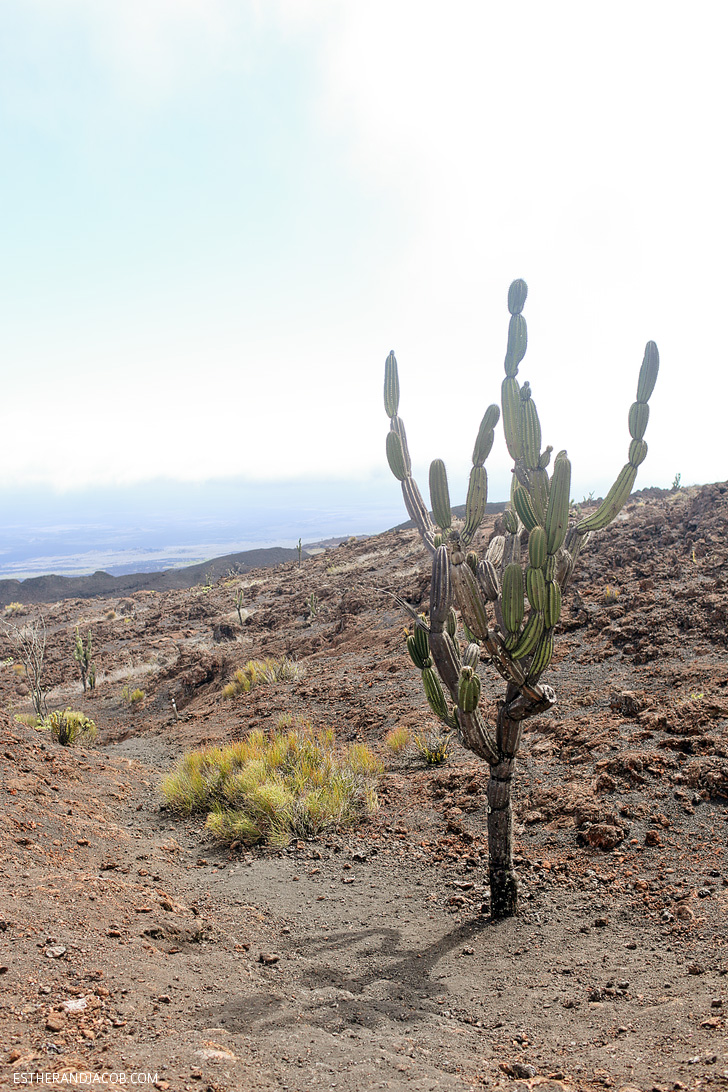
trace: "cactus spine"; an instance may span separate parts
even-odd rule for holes
[[[479,555],[471,546],[485,515],[488,483],[485,467],[501,412],[495,404],[488,407],[480,424],[474,447],[463,523],[454,526],[445,464],[439,458],[430,465],[430,496],[436,529],[414,480],[404,425],[399,415],[400,391],[396,357],[390,352],[385,365],[384,402],[390,425],[386,446],[387,462],[401,484],[406,508],[433,557],[429,620],[409,609],[416,623],[406,637],[408,653],[421,675],[430,709],[456,733],[463,745],[491,765],[488,793],[489,862],[493,917],[503,917],[516,912],[516,885],[512,859],[510,787],[524,719],[548,710],[556,700],[552,689],[538,681],[553,659],[555,630],[561,616],[562,594],[589,534],[606,526],[624,506],[648,449],[644,437],[649,419],[649,400],[657,379],[660,359],[654,342],[647,343],[637,386],[637,396],[628,413],[630,440],[628,461],[597,511],[569,528],[571,465],[565,451],[558,453],[550,475],[551,445],[541,451],[541,426],[529,383],[516,378],[529,344],[523,310],[528,292],[524,280],[513,281],[508,292],[509,325],[501,394],[502,422],[507,449],[515,462],[510,504],[503,516],[504,534],[492,535],[484,554]],[[478,670],[481,659],[494,667],[508,685],[493,729],[485,723],[480,707],[482,685]],[[463,649],[459,641],[456,609],[469,644]],[[521,557],[527,535],[528,563]],[[524,625],[525,598],[530,608]]]

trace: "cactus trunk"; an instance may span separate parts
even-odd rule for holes
[[[518,908],[518,896],[517,881],[513,861],[513,823],[511,793],[512,780],[515,768],[515,757],[502,760],[497,766],[491,767],[487,793],[488,799],[488,834],[489,878],[491,898],[491,917],[495,920],[515,915]]]

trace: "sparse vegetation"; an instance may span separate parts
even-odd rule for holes
[[[89,744],[95,737],[97,733],[95,722],[78,711],[67,709],[63,711],[57,710],[37,722],[37,727],[49,730],[61,746],[69,746],[75,743]]]
[[[680,489],[681,485],[681,473],[678,472],[675,476],[672,483],[672,491],[676,492]]]
[[[303,667],[294,660],[284,657],[280,659],[268,658],[264,660],[250,660],[241,668],[237,669],[232,681],[225,686],[222,692],[224,697],[230,699],[245,693],[260,685],[268,684],[278,681],[295,681],[302,677],[304,671]]]
[[[21,714],[16,714],[14,720],[18,723],[30,728],[36,728],[39,724],[39,717],[35,714],[23,713]]]
[[[607,585],[604,592],[603,598],[605,605],[610,605],[616,603],[619,597],[619,589],[613,587],[609,585]]]
[[[124,701],[133,706],[141,702],[145,696],[145,692],[139,688],[132,688],[131,684],[126,683],[122,689],[121,696]]]
[[[287,845],[293,837],[310,838],[329,830],[361,821],[377,807],[376,785],[383,768],[372,752],[360,743],[337,749],[332,729],[316,729],[305,719],[282,718],[277,731],[254,730],[246,739],[224,747],[212,747],[186,754],[160,786],[169,809],[182,817],[208,811],[206,828],[216,841],[227,843]]]
[[[244,598],[243,595],[243,590],[240,586],[236,592],[235,605],[241,627],[244,623],[242,608]]]
[[[76,627],[75,640],[73,655],[79,666],[84,694],[89,687],[92,691],[95,687],[96,673],[95,665],[92,660],[92,634],[90,629],[85,644],[80,634],[79,627]]]
[[[402,725],[390,731],[385,738],[385,743],[389,750],[395,755],[403,752],[410,743],[411,737],[409,730]]]
[[[48,714],[44,673],[44,665],[46,646],[46,627],[43,615],[29,621],[25,626],[18,627],[10,623],[5,623],[6,632],[17,650],[25,672],[30,682],[32,702],[35,711],[40,719]]]
[[[11,602],[5,606],[5,612],[7,616],[14,616],[23,613],[26,608],[21,602]]]
[[[450,739],[446,734],[436,731],[432,731],[426,735],[417,734],[414,738],[414,743],[419,755],[427,765],[441,765],[448,761],[450,753]]]
[[[306,602],[309,609],[309,621],[313,621],[316,617],[318,613],[320,604],[318,598],[315,593],[311,593]]]

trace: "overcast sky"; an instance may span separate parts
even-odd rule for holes
[[[475,433],[486,405],[499,399],[507,326],[506,294],[515,276],[528,281],[529,350],[519,375],[531,382],[546,442],[570,451],[575,495],[604,492],[627,458],[627,415],[647,339],[658,342],[662,365],[646,436],[650,449],[637,485],[725,480],[726,307],[726,12],[720,3],[477,2],[272,0],[3,0],[0,9],[0,349],[2,412],[0,486],[114,484],[165,476],[186,479],[389,478],[384,455],[383,364],[392,347],[399,358],[404,419],[418,468],[441,456],[451,470],[453,501],[460,501]],[[510,477],[502,432],[489,461],[492,500],[505,495]]]

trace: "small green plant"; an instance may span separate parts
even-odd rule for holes
[[[16,714],[14,720],[18,723],[30,728],[37,728],[40,722],[38,716],[35,714],[23,713],[21,714]]]
[[[237,669],[232,681],[225,686],[222,691],[223,697],[230,699],[248,692],[258,686],[280,681],[295,681],[302,677],[304,671],[303,667],[294,660],[284,657],[280,659],[268,658],[264,660],[250,660],[241,668]]]
[[[390,731],[385,738],[385,743],[389,750],[395,755],[403,752],[410,743],[411,737],[409,730],[404,726],[400,726]]]
[[[619,597],[619,589],[607,585],[604,592],[603,598],[605,605],[610,605],[616,603]]]
[[[302,562],[302,540],[300,536],[297,544],[298,560],[298,566],[300,569]]]
[[[674,492],[679,490],[681,486],[681,473],[677,472],[675,476],[672,483],[672,491]]]
[[[244,599],[243,590],[242,588],[238,588],[236,592],[235,605],[241,627],[244,623],[242,608]]]
[[[313,621],[316,617],[318,613],[320,604],[318,598],[315,593],[311,593],[311,594],[306,601],[309,611],[309,621]]]
[[[446,734],[437,731],[433,731],[426,735],[416,735],[413,740],[418,753],[427,765],[442,765],[448,760],[450,753],[450,740]]]
[[[143,700],[145,696],[145,692],[138,688],[132,689],[131,684],[126,683],[122,689],[121,695],[123,700],[132,706],[137,704]]]
[[[376,784],[384,769],[370,750],[360,743],[337,749],[333,729],[316,729],[303,718],[282,718],[277,731],[254,730],[246,739],[224,747],[212,747],[186,754],[162,783],[161,790],[169,809],[181,816],[207,812],[206,829],[216,841],[227,844],[242,843],[250,846],[263,842],[279,846],[287,845],[293,837],[310,838],[335,828],[361,821],[377,808]]]
[[[11,602],[5,606],[5,612],[7,616],[12,616],[23,613],[26,608],[21,602]]]
[[[88,686],[92,691],[95,687],[96,675],[96,669],[92,659],[92,634],[89,629],[85,645],[78,628],[76,626],[75,642],[73,656],[79,666],[83,690],[85,694]]]
[[[37,726],[50,731],[61,746],[70,746],[77,742],[82,743],[89,743],[95,738],[97,731],[95,723],[80,712],[69,709],[63,711],[56,710],[38,722]]]

